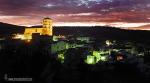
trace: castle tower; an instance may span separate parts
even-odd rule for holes
[[[44,18],[42,23],[43,25],[43,30],[42,35],[47,35],[52,36],[53,34],[52,19],[48,18]]]

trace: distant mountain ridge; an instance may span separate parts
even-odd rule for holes
[[[75,26],[63,26],[59,27],[55,26],[53,28],[53,34],[56,35],[66,35],[83,36],[88,36],[95,37],[97,39],[110,39],[127,40],[140,41],[144,42],[146,41],[150,42],[149,38],[150,36],[150,31],[138,30],[126,30],[118,28],[105,26],[99,26],[85,27],[81,26],[83,27]],[[5,23],[0,23],[0,35],[9,35],[18,33],[23,34],[26,27],[22,26],[13,25]],[[32,26],[32,28],[36,27],[39,28],[43,26]],[[28,28],[30,28],[29,26]]]
[[[150,31],[142,30],[127,30],[113,27],[101,26],[94,26],[92,27],[54,27],[54,34],[57,35],[71,35],[80,36],[78,35],[85,36],[90,36],[94,37],[99,40],[104,39],[120,40],[124,40],[124,41],[128,40],[135,41],[146,42],[146,41],[150,42],[149,38],[150,36]]]
[[[19,26],[5,23],[0,22],[0,34],[2,35],[6,35],[18,33],[23,33],[25,28],[24,26]]]

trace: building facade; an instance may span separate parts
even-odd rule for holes
[[[52,36],[53,34],[53,28],[52,23],[52,19],[48,18],[44,18],[42,22],[42,27],[37,28],[39,27],[35,28],[25,28],[24,35],[24,39],[32,39],[32,35],[35,33],[37,33],[41,35],[43,35]]]

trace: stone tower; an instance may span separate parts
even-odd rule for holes
[[[51,36],[53,35],[53,30],[52,23],[52,19],[48,18],[44,18],[42,24],[43,24],[43,28],[42,35],[46,35]]]

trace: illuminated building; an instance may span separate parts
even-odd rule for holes
[[[117,61],[119,61],[123,60],[123,56],[117,56]]]
[[[66,38],[66,36],[60,35],[56,36],[53,36],[53,41],[58,41],[67,39]]]
[[[62,63],[64,63],[65,56],[64,53],[60,53],[59,55],[58,53],[57,59]]]
[[[75,38],[79,41],[81,41],[84,42],[82,41],[89,43],[90,41],[90,37],[79,37]]]
[[[52,20],[49,18],[44,18],[42,23],[43,25],[43,27],[39,28],[25,28],[24,37],[26,39],[32,39],[32,34],[35,33],[39,33],[41,35],[45,35],[52,36],[53,34],[52,24]]]
[[[94,56],[88,55],[86,60],[84,61],[88,64],[96,64],[95,57]]]
[[[95,64],[101,61],[103,62],[108,61],[108,57],[109,53],[108,51],[92,51],[92,54],[91,55],[87,55],[86,59],[85,60],[86,63],[89,64]]]
[[[41,34],[39,35],[43,35],[52,36],[53,34],[53,30],[52,23],[52,19],[48,18],[44,18],[42,22],[43,26],[42,24],[42,27],[37,28],[39,27],[35,28],[33,28],[31,27],[25,28],[24,34],[22,35],[18,34],[20,35],[16,34],[18,35],[15,35],[14,39],[18,39],[27,40],[31,40],[32,39],[32,35],[36,33]]]

